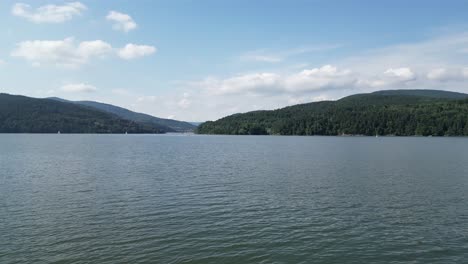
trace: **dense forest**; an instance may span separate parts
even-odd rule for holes
[[[166,132],[192,132],[195,130],[196,126],[187,122],[170,119],[159,118],[146,114],[134,112],[127,109],[109,104],[102,103],[93,101],[70,101],[59,98],[53,97],[51,99],[63,102],[75,103],[76,104],[92,108],[101,111],[113,114],[119,117],[124,119],[133,121],[137,123],[144,124],[155,128],[164,130]]]
[[[0,133],[55,133],[59,132],[64,133],[162,133],[166,132],[163,127],[150,126],[121,118],[115,115],[71,103],[63,102],[47,99],[40,99],[4,94],[0,94]]]
[[[395,90],[349,96],[337,101],[326,101],[297,105],[270,111],[257,111],[232,115],[213,122],[206,122],[199,126],[197,133],[204,134],[261,135],[364,135],[368,136],[381,135],[408,136],[418,135],[423,136],[468,136],[468,94],[431,90]]]

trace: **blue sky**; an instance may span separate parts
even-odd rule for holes
[[[338,98],[351,94],[386,89],[441,89],[468,92],[468,1],[308,1],[159,1],[149,0],[51,1],[33,0],[15,1],[3,0],[0,4],[0,29],[2,33],[0,44],[0,92],[40,97],[57,96],[73,100],[87,99],[116,104],[138,111],[160,116],[192,121],[213,120],[229,114],[260,109],[272,109],[298,103]]]

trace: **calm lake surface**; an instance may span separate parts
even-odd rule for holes
[[[139,135],[63,135],[0,135],[0,263],[299,263],[468,263],[468,138],[298,137]]]

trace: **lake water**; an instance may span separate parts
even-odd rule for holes
[[[468,138],[306,137],[129,135],[63,135],[0,135],[0,263],[320,263],[468,263]]]

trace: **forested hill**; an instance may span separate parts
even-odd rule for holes
[[[196,126],[187,122],[169,119],[160,118],[156,117],[146,114],[134,112],[124,108],[109,104],[102,103],[93,101],[70,101],[59,98],[49,98],[51,99],[64,102],[68,102],[93,108],[102,111],[113,114],[127,120],[130,120],[135,122],[157,127],[166,127],[166,132],[192,132],[195,130]]]
[[[379,135],[411,136],[415,135],[428,136],[468,136],[468,94],[434,90],[390,90],[349,96],[336,101],[326,101],[297,105],[270,111],[257,111],[232,115],[213,122],[206,122],[200,125],[197,132],[201,134],[266,135],[366,135],[370,136]]]
[[[56,133],[59,131],[63,133],[160,133],[165,132],[164,127],[159,128],[152,126],[148,126],[124,119],[114,115],[86,107],[70,103],[47,99],[39,99],[22,96],[4,94],[0,94],[0,133]]]

